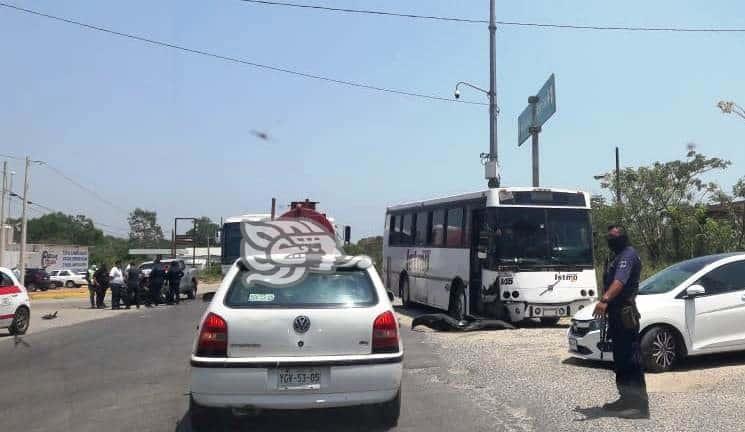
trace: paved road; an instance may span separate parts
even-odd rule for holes
[[[200,301],[191,301],[178,306],[130,311],[109,318],[83,322],[27,335],[20,344],[8,339],[0,343],[0,422],[3,430],[46,431],[191,431],[188,416],[188,359],[195,325],[205,305]],[[431,345],[424,343],[424,334],[402,330],[406,351],[402,418],[396,431],[496,431],[495,423],[463,393],[447,383],[452,373],[438,357],[433,357]],[[309,414],[296,412],[274,413],[258,418],[242,418],[229,425],[229,430],[266,430],[327,431],[372,430],[373,419],[358,410],[324,410]]]

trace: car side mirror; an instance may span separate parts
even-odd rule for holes
[[[207,292],[202,295],[202,300],[205,302],[211,302],[215,295],[215,292]]]
[[[686,297],[689,298],[694,298],[698,296],[704,295],[706,292],[705,288],[703,286],[696,284],[689,286],[686,290]]]
[[[393,302],[395,299],[394,295],[391,291],[387,291],[387,294],[390,301]]]

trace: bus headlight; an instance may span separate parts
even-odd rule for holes
[[[517,291],[513,291],[511,295],[512,295],[513,298],[518,298],[519,296],[519,292]]]
[[[510,297],[510,293],[507,291],[506,290],[503,294],[503,296],[505,299],[509,299]]]

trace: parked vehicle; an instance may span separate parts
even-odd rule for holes
[[[0,328],[7,328],[12,335],[21,335],[27,332],[30,322],[30,302],[27,291],[15,276],[12,271],[4,267],[0,267]]]
[[[85,277],[85,275],[68,269],[61,270],[53,270],[49,272],[50,284],[56,287],[64,286],[68,288],[78,287],[87,284]]]
[[[28,291],[35,291],[39,290],[43,291],[47,291],[51,285],[50,277],[48,273],[42,269],[34,268],[27,268],[25,271],[25,285]]]
[[[679,360],[687,356],[732,351],[745,350],[745,253],[731,253],[699,257],[678,263],[659,272],[641,283],[636,302],[641,315],[640,325],[642,355],[646,370],[656,372],[668,371],[674,367]],[[577,358],[600,360],[600,322],[592,317],[594,303],[576,313],[568,333],[569,352]],[[613,361],[612,352],[604,352],[603,360]],[[606,350],[610,351],[612,345],[608,344]]]
[[[179,288],[179,294],[186,294],[189,299],[195,299],[198,286],[198,281],[197,270],[191,266],[187,266],[183,259],[163,259],[161,262],[165,272],[173,264],[179,265],[184,274],[181,280]],[[143,263],[138,267],[143,275],[141,282],[141,288],[147,288],[149,283],[149,276],[153,265],[153,261],[148,261]],[[168,287],[167,282],[163,282],[165,283],[164,287]]]
[[[210,430],[217,416],[229,413],[231,409],[305,409],[368,405],[376,409],[378,419],[387,427],[396,425],[400,412],[403,347],[398,332],[399,324],[390,301],[393,296],[387,291],[368,257],[358,257],[330,273],[310,272],[302,281],[290,286],[276,287],[246,282],[248,270],[241,261],[234,263],[206,309],[198,327],[191,358],[190,415],[194,430]]]

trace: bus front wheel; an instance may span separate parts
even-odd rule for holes
[[[408,278],[404,278],[401,283],[400,290],[400,296],[402,300],[402,303],[404,307],[408,307],[411,305],[410,294],[409,283]]]
[[[448,311],[451,316],[455,319],[459,321],[466,319],[466,302],[465,291],[460,284],[456,284],[452,287],[454,291],[451,297],[449,306]]]

